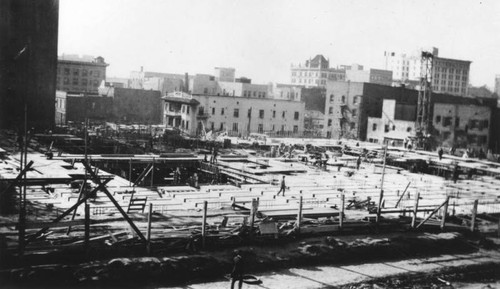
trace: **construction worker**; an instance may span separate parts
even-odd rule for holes
[[[283,192],[283,196],[285,196],[285,191],[286,187],[285,180],[285,176],[283,176],[283,177],[280,184],[280,189],[276,196],[279,196],[280,193]]]
[[[442,160],[442,157],[444,153],[442,146],[438,151],[439,160]]]
[[[244,261],[242,256],[239,250],[235,250],[234,252],[233,263],[233,268],[231,274],[231,289],[234,289],[234,285],[238,280],[238,288],[240,289],[242,288],[243,280],[243,275],[244,271],[243,264]]]
[[[358,156],[358,158],[356,162],[356,169],[359,170],[362,159],[361,161],[361,156],[362,155]]]

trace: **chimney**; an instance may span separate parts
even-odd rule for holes
[[[187,71],[185,74],[184,87],[184,91],[185,93],[189,93],[189,77]]]

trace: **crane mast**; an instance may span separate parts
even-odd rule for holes
[[[416,130],[417,146],[423,147],[425,148],[429,140],[431,129],[432,120],[431,111],[432,85],[432,77],[433,61],[434,57],[432,53],[426,51],[422,51],[421,58],[421,68],[420,87],[418,93],[417,113],[416,124]]]

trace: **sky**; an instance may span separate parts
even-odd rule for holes
[[[236,77],[250,77],[253,83],[266,83],[271,82],[290,83],[290,65],[301,63],[319,53],[330,59],[330,66],[357,63],[367,68],[384,68],[384,51],[411,52],[423,47],[438,47],[440,57],[459,59],[472,61],[470,79],[472,85],[493,87],[495,75],[500,73],[500,0],[326,0],[297,1],[293,0],[124,0],[60,0],[59,38],[58,53],[102,56],[109,65],[107,72],[108,77],[129,77],[131,71],[138,71],[142,65],[145,71],[194,74],[199,73],[213,74],[214,67],[236,67]]]

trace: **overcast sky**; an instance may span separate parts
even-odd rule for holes
[[[384,50],[407,52],[423,47],[438,47],[440,57],[471,60],[471,83],[476,86],[483,85],[493,86],[495,74],[500,74],[500,1],[424,0],[353,0],[331,1],[250,0],[246,1],[212,0],[171,1],[160,0],[60,0],[59,53],[101,56],[109,63],[107,76],[128,77],[131,71],[139,70],[142,65],[146,71],[178,73],[213,73],[213,67],[235,67],[237,76],[251,77],[254,83],[290,82],[290,64],[302,62],[319,53],[330,59],[330,66],[358,63],[368,68],[384,68]]]

